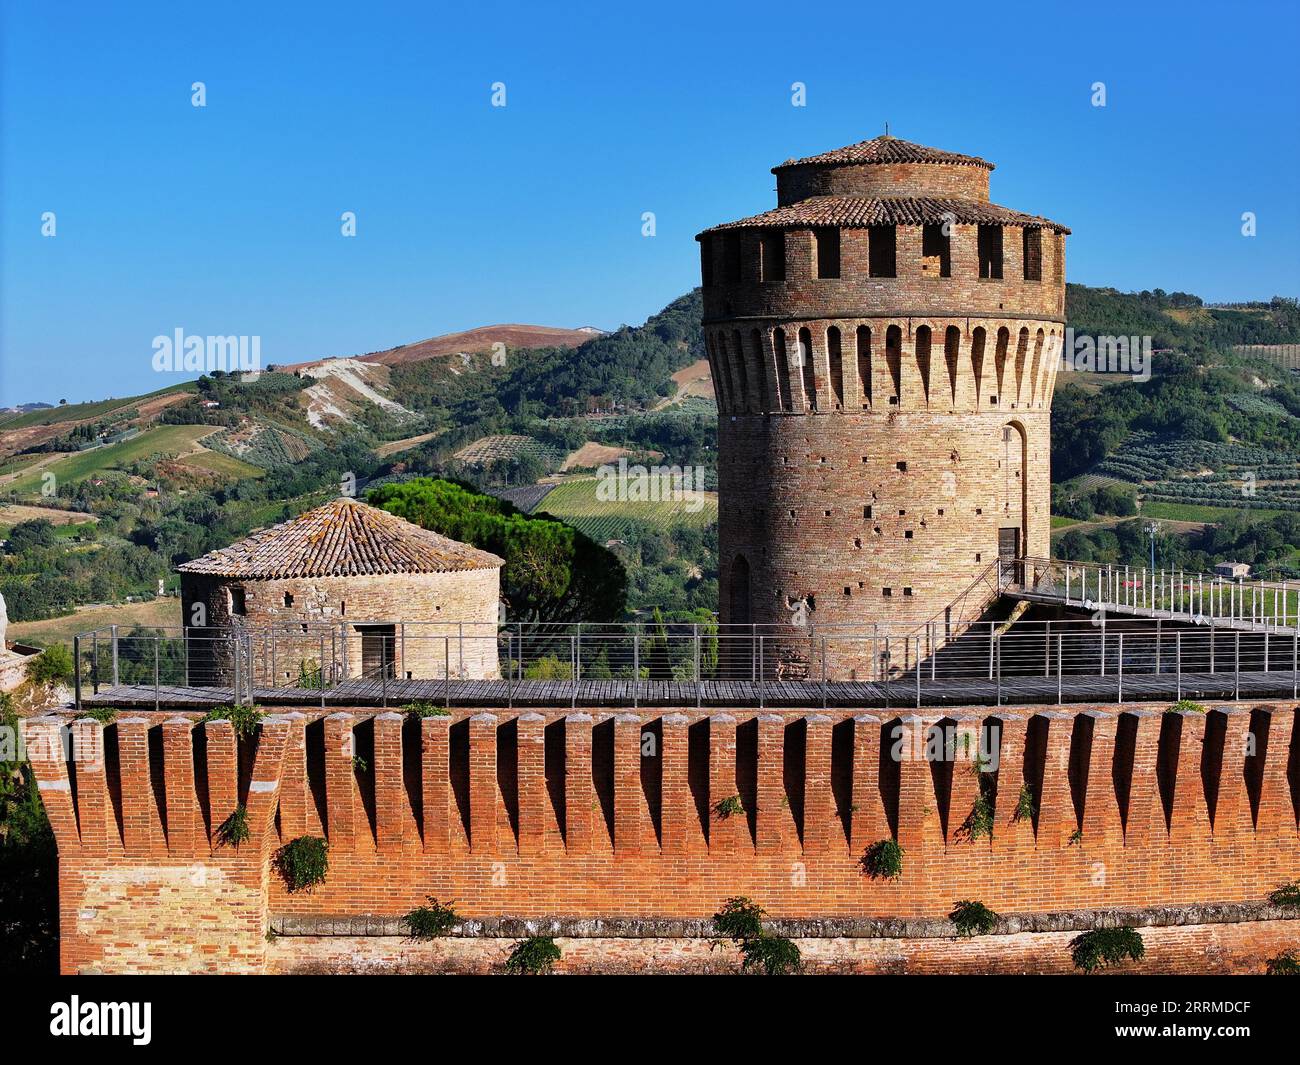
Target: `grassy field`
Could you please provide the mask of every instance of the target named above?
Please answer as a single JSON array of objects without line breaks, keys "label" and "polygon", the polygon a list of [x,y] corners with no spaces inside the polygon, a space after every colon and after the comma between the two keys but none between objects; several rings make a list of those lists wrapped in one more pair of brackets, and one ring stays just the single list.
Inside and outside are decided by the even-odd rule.
[{"label": "grassy field", "polygon": [[192,450],[199,439],[215,431],[211,425],[164,425],[149,430],[131,439],[115,444],[71,455],[44,469],[20,476],[7,487],[18,495],[39,492],[45,473],[53,473],[59,483],[75,482],[102,471],[113,469],[123,469],[135,462],[156,454],[183,454]]},{"label": "grassy field", "polygon": [[216,452],[204,450],[179,459],[180,464],[215,473],[231,480],[265,476],[265,470],[237,458]]},{"label": "grassy field", "polygon": [[198,390],[194,381],[187,381],[153,392],[137,396],[60,406],[34,411],[0,420],[0,432],[46,424],[54,424],[96,417],[117,409],[137,406],[146,400],[177,392]]},{"label": "grassy field", "polygon": [[1155,501],[1142,503],[1141,518],[1148,519],[1207,523],[1218,522],[1235,513],[1244,512],[1250,520],[1263,520],[1274,517],[1283,512],[1276,510],[1214,507],[1191,504],[1179,504]]},{"label": "grassy field", "polygon": [[421,444],[433,439],[445,430],[434,431],[396,440],[382,443],[374,447],[373,451],[377,457],[385,458],[411,448],[417,447]]},{"label": "grassy field", "polygon": [[1050,516],[1050,526],[1052,530],[1063,529],[1079,524],[1080,520],[1068,517],[1057,515]]},{"label": "grassy field", "polygon": [[0,504],[0,535],[19,522],[44,519],[59,527],[97,522],[98,518],[94,515],[78,511],[14,504]]},{"label": "grassy field", "polygon": [[546,496],[538,510],[553,515],[577,527],[599,542],[608,539],[619,519],[634,519],[661,528],[684,524],[706,526],[717,521],[718,508],[716,492],[682,493],[683,498],[660,500],[603,500],[596,497],[597,480],[593,478],[580,478],[559,483]]},{"label": "grassy field", "polygon": [[0,464],[0,476],[16,473],[48,457],[46,453],[34,453],[13,456]]},{"label": "grassy field", "polygon": [[181,619],[181,604],[174,596],[144,602],[116,605],[96,605],[80,607],[74,614],[40,621],[11,624],[8,629],[8,639],[44,647],[54,643],[63,643],[71,647],[73,637],[79,633],[116,624],[128,630],[135,625],[151,627],[179,627]]}]

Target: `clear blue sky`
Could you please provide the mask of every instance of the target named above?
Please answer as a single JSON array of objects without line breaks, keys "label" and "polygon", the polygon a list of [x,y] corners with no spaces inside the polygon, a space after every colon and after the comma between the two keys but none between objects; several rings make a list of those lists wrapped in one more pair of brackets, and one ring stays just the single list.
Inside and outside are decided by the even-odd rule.
[{"label": "clear blue sky", "polygon": [[[175,382],[152,371],[152,337],[165,333],[261,335],[264,363],[370,351],[452,330],[505,321],[608,328],[641,320],[698,283],[697,230],[773,206],[773,164],[879,134],[886,119],[897,136],[993,160],[993,200],[1070,224],[1068,279],[1127,290],[1160,287],[1223,301],[1300,294],[1300,75],[1295,57],[1300,25],[1296,3],[1053,4],[689,3],[558,5],[504,3],[64,3],[3,3],[0,277],[0,403],[121,396]],[[341,212],[357,212],[358,237],[340,236]],[[1240,236],[1242,212],[1257,213],[1258,237]],[[508,106],[490,107],[490,85],[505,82]],[[192,82],[206,82],[207,107],[190,106]],[[790,106],[792,82],[807,84],[807,107]],[[40,236],[44,211],[57,213],[57,237]],[[641,237],[643,211],[656,212],[657,237]],[[1107,107],[1090,106],[1093,82],[1106,82]]]}]

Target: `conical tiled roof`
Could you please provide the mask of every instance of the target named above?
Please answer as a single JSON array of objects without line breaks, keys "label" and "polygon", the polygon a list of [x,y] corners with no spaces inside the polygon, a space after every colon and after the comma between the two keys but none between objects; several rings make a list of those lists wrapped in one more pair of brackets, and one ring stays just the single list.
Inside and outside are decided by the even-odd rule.
[{"label": "conical tiled roof", "polygon": [[885,135],[809,157],[788,160],[773,169],[773,174],[785,168],[809,165],[829,166],[904,163],[931,163],[980,167],[992,170],[995,165],[981,158],[945,151]]},{"label": "conical tiled roof", "polygon": [[255,533],[241,541],[178,566],[180,572],[250,579],[278,579],[462,571],[501,567],[504,561],[495,555],[429,531],[402,518],[350,498],[340,498],[290,520]]}]

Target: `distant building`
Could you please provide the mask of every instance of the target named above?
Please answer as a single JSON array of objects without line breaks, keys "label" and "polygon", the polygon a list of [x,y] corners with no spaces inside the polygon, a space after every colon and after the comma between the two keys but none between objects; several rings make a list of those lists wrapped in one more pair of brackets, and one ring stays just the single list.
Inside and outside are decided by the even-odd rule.
[{"label": "distant building", "polygon": [[230,685],[234,669],[232,627],[249,633],[254,684],[286,687],[318,670],[323,661],[328,678],[439,678],[449,669],[452,675],[477,679],[498,675],[496,632],[502,558],[430,531],[401,518],[350,498],[341,498],[179,566],[191,685]]},{"label": "distant building", "polygon": [[1234,579],[1241,579],[1250,577],[1250,565],[1240,562],[1222,562],[1215,565],[1214,570],[1215,575]]}]

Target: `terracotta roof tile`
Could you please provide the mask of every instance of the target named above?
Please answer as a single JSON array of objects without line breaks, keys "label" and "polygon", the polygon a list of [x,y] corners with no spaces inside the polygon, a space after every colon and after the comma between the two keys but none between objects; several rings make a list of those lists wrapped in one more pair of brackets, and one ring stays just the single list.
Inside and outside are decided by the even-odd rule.
[{"label": "terracotta roof tile", "polygon": [[773,168],[773,173],[788,168],[803,166],[832,166],[901,163],[932,163],[981,167],[992,171],[995,165],[979,157],[940,150],[886,135],[853,144],[809,157],[788,160]]},{"label": "terracotta roof tile", "polygon": [[495,555],[429,531],[402,518],[350,498],[340,498],[290,520],[253,534],[240,541],[177,567],[181,572],[253,579],[270,579],[441,572],[485,569],[503,566],[503,560]]},{"label": "terracotta roof tile", "polygon": [[703,233],[745,228],[798,228],[812,226],[834,226],[848,228],[861,228],[874,225],[918,225],[926,223],[941,223],[950,218],[957,224],[977,224],[982,223],[1045,228],[1068,234],[1069,228],[1043,217],[1025,214],[987,202],[919,197],[915,198],[876,198],[833,196],[817,196],[746,218],[712,227]]}]

